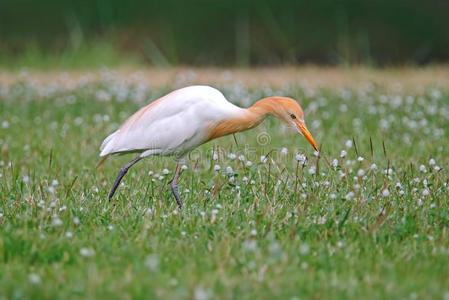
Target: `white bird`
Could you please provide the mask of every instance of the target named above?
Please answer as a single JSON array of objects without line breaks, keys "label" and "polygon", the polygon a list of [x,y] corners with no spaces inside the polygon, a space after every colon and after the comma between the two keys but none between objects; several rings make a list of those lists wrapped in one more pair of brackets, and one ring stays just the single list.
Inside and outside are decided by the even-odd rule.
[{"label": "white bird", "polygon": [[122,167],[109,193],[110,201],[123,177],[134,164],[146,157],[155,155],[174,156],[178,162],[170,187],[180,209],[183,205],[178,192],[178,180],[181,173],[181,163],[186,155],[193,149],[211,140],[219,137],[253,128],[259,124],[269,115],[276,117],[295,129],[306,138],[316,151],[317,145],[305,124],[303,111],[300,106],[295,100],[285,97],[269,97],[260,100],[247,109],[239,107],[229,102],[219,90],[208,86],[188,86],[174,91],[152,102],[129,117],[119,129],[108,136],[102,143],[100,156],[104,158],[100,164],[110,155],[128,153],[139,153],[136,157]]}]

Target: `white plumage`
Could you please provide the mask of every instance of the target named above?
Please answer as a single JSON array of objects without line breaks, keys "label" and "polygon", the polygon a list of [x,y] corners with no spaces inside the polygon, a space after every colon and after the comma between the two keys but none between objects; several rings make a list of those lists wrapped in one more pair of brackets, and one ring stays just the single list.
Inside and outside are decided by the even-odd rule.
[{"label": "white plumage", "polygon": [[226,100],[222,93],[216,89],[208,86],[191,86],[174,91],[142,108],[133,115],[116,131],[107,137],[102,143],[100,156],[123,152],[141,152],[141,158],[154,154],[168,155],[175,154],[181,156],[189,151],[205,142],[208,134],[207,129],[214,124],[226,119],[243,116],[244,110]]}]

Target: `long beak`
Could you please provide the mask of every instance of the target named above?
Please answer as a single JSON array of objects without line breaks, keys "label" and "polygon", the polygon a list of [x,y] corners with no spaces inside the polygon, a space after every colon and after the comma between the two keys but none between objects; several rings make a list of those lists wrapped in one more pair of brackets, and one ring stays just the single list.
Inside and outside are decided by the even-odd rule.
[{"label": "long beak", "polygon": [[318,152],[318,147],[312,135],[307,128],[304,122],[295,122],[299,132],[303,135],[312,146],[316,152],[317,150]]}]

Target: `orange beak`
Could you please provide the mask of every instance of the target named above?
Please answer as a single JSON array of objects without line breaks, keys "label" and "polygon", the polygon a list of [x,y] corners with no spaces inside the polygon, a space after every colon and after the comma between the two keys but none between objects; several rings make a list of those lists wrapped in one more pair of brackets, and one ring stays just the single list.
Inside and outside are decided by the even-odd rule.
[{"label": "orange beak", "polygon": [[304,122],[295,122],[296,125],[299,131],[307,140],[312,146],[316,152],[317,150],[318,152],[318,147],[312,135],[307,128]]}]

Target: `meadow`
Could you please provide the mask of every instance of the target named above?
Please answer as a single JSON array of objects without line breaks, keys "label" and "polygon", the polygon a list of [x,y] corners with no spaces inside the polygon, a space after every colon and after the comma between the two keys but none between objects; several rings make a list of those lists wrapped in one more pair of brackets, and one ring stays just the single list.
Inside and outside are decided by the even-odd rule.
[{"label": "meadow", "polygon": [[266,85],[248,87],[231,81],[218,86],[228,99],[241,106],[248,106],[263,96],[284,95],[297,99],[304,108],[308,127],[321,147],[321,153],[315,153],[302,137],[282,126],[277,120],[268,119],[256,129],[208,143],[191,153],[180,182],[180,191],[185,203],[183,210],[179,211],[168,187],[175,165],[171,158],[154,157],[137,164],[125,178],[112,202],[107,201],[107,193],[119,169],[131,156],[116,157],[97,170],[99,147],[103,139],[140,106],[183,84],[179,82],[152,88],[143,83],[124,84],[106,72],[99,83],[78,78],[66,86],[55,83],[39,84],[26,76],[15,82],[0,86],[0,299],[274,299],[449,299],[449,152],[449,91],[430,85],[418,90],[397,86],[392,90],[373,84],[342,88],[310,88],[293,84],[277,87]]}]

